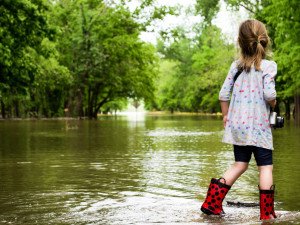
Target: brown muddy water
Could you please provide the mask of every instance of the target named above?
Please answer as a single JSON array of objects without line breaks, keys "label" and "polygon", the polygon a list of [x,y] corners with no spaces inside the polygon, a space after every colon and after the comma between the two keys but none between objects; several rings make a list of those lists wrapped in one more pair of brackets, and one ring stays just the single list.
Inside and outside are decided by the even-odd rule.
[{"label": "brown muddy water", "polygon": [[[203,215],[199,209],[205,197],[211,177],[219,177],[234,162],[233,157],[232,146],[221,142],[223,132],[221,117],[197,116],[171,116],[167,115],[153,116],[139,114],[132,116],[102,117],[95,121],[66,121],[56,120],[34,121],[0,121],[0,224],[103,224],[107,225],[150,224],[259,224],[259,207],[239,208],[226,205],[226,201],[259,202],[258,187],[258,172],[254,159],[252,159],[249,168],[231,189],[224,201],[224,211],[233,215],[228,218],[219,218]],[[300,127],[295,127],[291,121],[282,129],[274,130],[274,174],[276,211],[282,214],[281,218],[268,224],[300,224]]]}]

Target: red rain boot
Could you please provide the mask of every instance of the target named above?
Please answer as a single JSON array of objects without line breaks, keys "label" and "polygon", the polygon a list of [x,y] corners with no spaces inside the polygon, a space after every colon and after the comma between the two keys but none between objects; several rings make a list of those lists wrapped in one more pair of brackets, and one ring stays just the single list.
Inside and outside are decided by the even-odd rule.
[{"label": "red rain boot", "polygon": [[[226,185],[226,179],[222,178],[218,179],[212,178],[211,181],[207,194],[205,202],[202,204],[201,211],[208,215],[218,215],[225,214],[222,207],[222,203],[227,193],[231,187],[232,186]],[[224,179],[225,183],[221,183],[219,180]]]},{"label": "red rain boot", "polygon": [[263,220],[267,220],[275,218],[277,218],[277,215],[275,215],[274,208],[274,193],[275,187],[273,184],[270,189],[271,190],[260,190],[260,219]]}]

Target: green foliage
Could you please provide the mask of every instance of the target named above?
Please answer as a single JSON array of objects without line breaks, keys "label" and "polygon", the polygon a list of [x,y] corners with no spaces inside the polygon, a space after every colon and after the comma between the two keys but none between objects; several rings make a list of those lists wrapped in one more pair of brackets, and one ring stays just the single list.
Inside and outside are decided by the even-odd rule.
[{"label": "green foliage", "polygon": [[173,111],[179,107],[179,100],[176,96],[177,94],[176,90],[180,84],[176,78],[176,73],[178,73],[179,72],[178,67],[178,63],[177,63],[173,61],[162,59],[160,63],[160,71],[159,76],[156,80],[156,85],[157,89],[156,94],[156,101],[153,107],[159,110],[163,110],[166,109],[172,111]]},{"label": "green foliage", "polygon": [[41,48],[41,44],[44,38],[47,37],[53,40],[54,31],[49,25],[47,21],[47,16],[46,12],[49,6],[46,1],[41,0],[29,1],[21,0],[11,1],[5,0],[0,2],[0,9],[1,13],[0,20],[1,25],[0,30],[0,89],[2,109],[1,107],[2,117],[11,116],[12,112],[11,101],[15,102],[15,111],[16,116],[19,116],[19,101],[26,98],[28,94],[28,87],[34,82],[39,71],[39,65],[36,63],[34,54],[36,53],[42,55]]},{"label": "green foliage", "polygon": [[193,96],[198,96],[198,99],[201,99],[200,106],[205,111],[211,112],[215,112],[219,111],[219,104],[218,97],[220,88],[223,83],[229,68],[234,59],[236,51],[233,44],[227,44],[226,39],[222,35],[219,28],[214,27],[210,27],[204,30],[197,40],[201,43],[201,47],[199,50],[192,58],[194,62],[193,66],[195,79],[191,82],[194,91]]},{"label": "green foliage", "polygon": [[[118,3],[99,0],[17,0],[13,1],[3,0],[0,4],[0,100],[2,117],[21,116],[64,116],[66,107],[73,116],[96,118],[99,110],[108,111],[121,109],[129,98],[145,102],[147,109],[214,112],[219,111],[218,93],[230,65],[234,59],[236,49],[228,42],[219,29],[210,24],[220,10],[220,0],[196,0],[195,11],[203,16],[204,21],[193,28],[195,36],[190,38],[187,30],[181,27],[163,31],[157,45],[157,49],[153,46],[140,40],[139,35],[150,27],[153,21],[161,19],[168,14],[177,15],[180,7],[156,7],[155,0],[143,0],[134,11],[130,12],[126,5],[131,0],[122,0]],[[299,44],[300,16],[299,3],[295,0],[256,0],[252,1],[232,0],[224,0],[229,9],[236,11],[243,7],[255,18],[267,24],[268,34],[274,41],[274,59],[278,65],[278,74],[276,80],[278,96],[289,108],[289,101],[300,92]],[[159,55],[163,55],[163,59],[159,59]]]},{"label": "green foliage", "polygon": [[300,6],[298,1],[279,0],[277,1],[270,1],[273,3],[264,9],[264,14],[267,21],[275,30],[275,37],[274,41],[276,45],[275,54],[275,59],[277,63],[280,70],[280,73],[277,80],[284,83],[285,89],[283,93],[283,97],[288,97],[292,96],[296,94],[300,94],[300,57],[299,53],[300,49]]},{"label": "green foliage", "polygon": [[196,0],[196,6],[195,4],[196,11],[197,13],[201,13],[199,14],[204,17],[204,22],[205,22],[209,25],[211,25],[212,20],[213,20],[219,11],[220,9],[220,5],[219,0]]},{"label": "green foliage", "polygon": [[[250,18],[251,17],[259,20],[266,24],[268,30],[268,34],[274,42],[272,47],[274,52],[274,59],[277,63],[278,67],[278,73],[276,79],[276,87],[278,95],[277,96],[279,103],[282,99],[286,106],[286,113],[289,114],[290,110],[289,102],[294,98],[295,98],[294,108],[299,109],[298,116],[300,121],[300,102],[296,101],[300,97],[296,97],[300,95],[300,79],[299,56],[298,52],[300,47],[299,35],[300,21],[299,17],[300,13],[300,6],[298,1],[294,0],[291,1],[287,0],[256,0],[252,1],[246,0],[225,0],[227,7],[233,11],[237,11],[241,8],[247,9]],[[197,0],[196,8],[201,15],[204,16],[206,23],[210,24],[212,20],[219,10],[219,8],[215,7],[219,1],[213,1],[209,3],[205,0]]]},{"label": "green foliage", "polygon": [[41,50],[47,57],[46,59],[43,55],[35,54],[36,59],[36,66],[38,67],[38,71],[35,75],[35,79],[33,83],[31,83],[29,91],[31,95],[35,94],[35,107],[40,106],[43,115],[49,117],[63,115],[62,110],[64,107],[64,103],[68,95],[68,91],[65,91],[70,88],[71,80],[70,74],[68,69],[64,66],[60,65],[57,59],[58,53],[55,48],[55,44],[47,39],[44,39],[41,45]]},{"label": "green foliage", "polygon": [[109,112],[115,112],[119,110],[120,111],[126,108],[128,104],[128,99],[118,99],[114,100],[102,106],[100,110],[106,114]]},{"label": "green foliage", "polygon": [[39,46],[45,36],[52,37],[52,30],[49,28],[45,14],[47,7],[46,3],[43,0],[29,1],[18,0],[14,1],[3,0],[5,1],[1,1],[0,8],[1,14],[0,21],[1,25],[0,32],[0,61],[1,75],[0,90],[4,92],[10,87],[17,86],[20,88],[27,82],[31,80],[30,73],[36,68],[30,63],[31,59],[28,55],[28,46],[37,50],[39,50]]},{"label": "green foliage", "polygon": [[[122,4],[127,2],[122,0],[120,4],[98,0],[61,0],[57,1],[37,0],[32,1],[24,0],[9,1],[5,0],[0,3],[1,14],[0,19],[1,26],[0,31],[0,88],[2,117],[20,116],[20,110],[24,116],[62,116],[66,107],[69,115],[80,116],[97,117],[97,112],[107,103],[106,109],[115,109],[122,106],[122,102],[129,98],[142,99],[147,102],[153,101],[154,79],[158,72],[158,58],[154,46],[141,41],[139,37],[141,31],[154,20],[163,18],[167,14],[174,14],[176,9],[165,7],[155,7],[153,0],[142,1],[140,9],[132,13]],[[145,22],[137,22],[139,17],[147,10],[149,14]]]},{"label": "green foliage", "polygon": [[164,55],[167,60],[162,61],[161,75],[158,81],[158,89],[157,93],[158,99],[158,105],[160,109],[187,111],[194,111],[215,112],[219,111],[219,103],[218,98],[219,90],[225,78],[229,68],[234,59],[235,49],[233,45],[228,44],[217,27],[213,26],[204,28],[194,39],[183,38],[179,41],[174,41],[170,46],[166,46],[162,41],[159,41],[157,48]]},{"label": "green foliage", "polygon": [[60,41],[57,48],[62,50],[60,62],[70,69],[72,77],[72,87],[74,99],[70,98],[67,106],[75,114],[82,116],[85,111],[88,117],[96,117],[99,110],[103,105],[116,99],[137,98],[142,98],[146,101],[150,101],[153,97],[153,89],[154,91],[153,79],[157,73],[157,57],[155,54],[156,50],[151,44],[147,44],[141,41],[139,37],[141,26],[132,18],[132,14],[125,8],[119,5],[113,8],[106,5],[100,1],[93,1],[92,5],[87,1],[72,2],[68,1],[58,1],[53,12],[53,22],[59,25]]}]

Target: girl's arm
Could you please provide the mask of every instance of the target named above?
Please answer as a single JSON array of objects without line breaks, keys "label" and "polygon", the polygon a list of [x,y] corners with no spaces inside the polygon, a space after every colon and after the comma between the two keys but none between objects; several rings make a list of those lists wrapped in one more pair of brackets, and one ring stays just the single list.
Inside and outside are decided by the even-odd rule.
[{"label": "girl's arm", "polygon": [[273,108],[275,108],[276,102],[276,98],[275,81],[275,77],[277,73],[277,65],[275,62],[271,61],[270,62],[270,63],[265,70],[264,72],[263,70],[263,81],[264,97],[265,101]]},{"label": "girl's arm", "polygon": [[275,77],[277,73],[277,65],[275,62],[271,61],[269,65],[267,65],[267,67],[263,73],[263,87],[264,99],[269,103],[271,107],[275,107],[275,102],[276,98],[275,81]]},{"label": "girl's arm", "polygon": [[220,104],[221,104],[221,108],[223,117],[223,125],[225,129],[226,126],[227,118],[229,106],[229,102],[227,101],[221,101]]},{"label": "girl's arm", "polygon": [[233,88],[234,80],[233,80],[236,73],[238,71],[236,67],[236,62],[233,62],[231,65],[230,69],[225,80],[219,93],[219,100],[222,101],[229,101],[230,99],[231,92]]},{"label": "girl's arm", "polygon": [[221,102],[221,106],[223,117],[223,122],[224,128],[225,128],[227,120],[228,109],[229,107],[229,103],[231,92],[233,88],[234,81],[234,77],[237,71],[236,62],[233,62],[231,65],[230,69],[225,80],[219,93],[219,99]]}]

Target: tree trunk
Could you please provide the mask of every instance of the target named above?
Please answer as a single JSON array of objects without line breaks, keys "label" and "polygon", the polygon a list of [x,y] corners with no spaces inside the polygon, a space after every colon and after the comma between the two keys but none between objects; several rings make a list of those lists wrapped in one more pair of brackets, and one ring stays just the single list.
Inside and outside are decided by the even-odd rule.
[{"label": "tree trunk", "polygon": [[77,117],[80,119],[83,117],[83,94],[84,90],[83,88],[79,88],[77,93],[76,106]]},{"label": "tree trunk", "polygon": [[279,105],[280,103],[280,101],[277,97],[277,103],[276,103],[274,111],[277,113],[277,116],[280,116],[280,112],[281,114]]},{"label": "tree trunk", "polygon": [[97,119],[98,110],[97,112],[96,109],[93,113],[92,118]]},{"label": "tree trunk", "polygon": [[284,101],[285,107],[285,114],[286,120],[290,120],[290,102],[289,98]]},{"label": "tree trunk", "polygon": [[[96,102],[95,107],[93,111],[93,116],[96,120],[97,118],[97,114],[101,107],[106,103],[111,101],[111,89],[107,94],[107,95],[98,105]],[[97,94],[98,96],[98,91]],[[97,95],[96,98],[97,100]]]},{"label": "tree trunk", "polygon": [[37,113],[38,115],[37,111],[37,107],[35,107],[35,97],[34,93],[30,92],[30,102],[33,103],[31,108],[30,109],[30,116],[33,117],[37,117]]},{"label": "tree trunk", "polygon": [[102,101],[99,105],[95,105],[97,106],[93,109],[93,114],[92,114],[94,119],[98,120],[97,119],[97,115],[101,107],[102,106],[106,103]]},{"label": "tree trunk", "polygon": [[[105,98],[102,102],[99,102],[101,103],[97,105],[93,111],[93,118],[96,119],[97,119],[97,115],[99,110],[100,110],[101,106],[103,106],[106,102],[107,104],[107,98],[109,97]],[[104,113],[107,114],[107,112]]]},{"label": "tree trunk", "polygon": [[22,104],[24,107],[24,112],[23,113],[24,117],[27,117],[28,112],[29,108],[27,103],[25,99],[24,101],[23,99]]},{"label": "tree trunk", "polygon": [[70,90],[70,95],[67,101],[65,112],[67,118],[68,117],[72,114],[74,114],[73,111],[73,106],[72,106],[74,95],[74,86],[72,86]]},{"label": "tree trunk", "polygon": [[13,114],[12,105],[11,104],[7,104],[6,109],[6,117],[8,118],[12,118]]},{"label": "tree trunk", "polygon": [[1,100],[1,109],[2,119],[5,119],[6,117],[5,105],[2,99]]},{"label": "tree trunk", "polygon": [[15,117],[19,118],[20,117],[19,112],[19,104],[18,100],[14,100],[13,102],[15,109]]},{"label": "tree trunk", "polygon": [[87,113],[88,119],[92,119],[94,117],[93,112],[93,105],[94,103],[95,93],[91,91],[91,90],[89,86],[88,95],[88,104]]},{"label": "tree trunk", "polygon": [[300,125],[300,95],[298,94],[299,95],[295,95],[294,98],[294,117],[296,124]]}]

